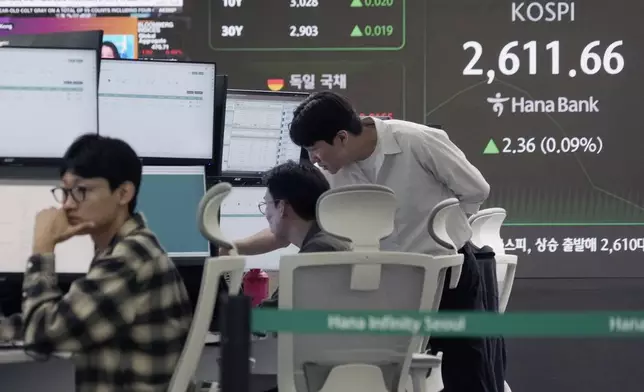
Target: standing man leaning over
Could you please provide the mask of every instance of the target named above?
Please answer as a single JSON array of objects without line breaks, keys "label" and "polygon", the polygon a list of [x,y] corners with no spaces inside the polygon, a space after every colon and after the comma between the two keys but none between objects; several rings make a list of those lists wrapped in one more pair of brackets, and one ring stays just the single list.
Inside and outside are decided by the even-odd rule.
[{"label": "standing man leaning over", "polygon": [[[452,143],[444,131],[409,122],[397,120],[381,120],[368,117],[361,120],[346,99],[332,92],[320,92],[310,96],[295,110],[290,132],[291,138],[295,144],[306,148],[312,161],[322,168],[332,187],[353,184],[375,183],[387,186],[394,191],[398,200],[394,232],[381,242],[382,250],[424,253],[443,252],[442,248],[431,239],[427,230],[427,221],[433,208],[440,202],[448,198],[455,197],[460,200],[463,210],[468,214],[476,213],[489,194],[489,186],[480,172],[467,159],[461,150]],[[253,236],[236,242],[239,252],[250,255],[264,253],[289,245],[283,239],[275,237],[268,229]]]},{"label": "standing man leaning over", "polygon": [[[24,340],[26,350],[43,354],[60,351],[73,353],[76,372],[76,392],[119,392],[126,391],[165,392],[177,363],[190,327],[192,312],[185,287],[171,260],[135,209],[142,176],[142,166],[135,152],[124,141],[93,135],[85,135],[76,140],[66,152],[60,171],[62,184],[51,191],[62,208],[49,208],[38,213],[35,224],[32,256],[27,260],[23,286],[22,314],[13,316],[0,322],[0,340]],[[86,275],[73,283],[66,295],[57,286],[54,252],[55,246],[74,236],[89,233],[97,250]]]}]

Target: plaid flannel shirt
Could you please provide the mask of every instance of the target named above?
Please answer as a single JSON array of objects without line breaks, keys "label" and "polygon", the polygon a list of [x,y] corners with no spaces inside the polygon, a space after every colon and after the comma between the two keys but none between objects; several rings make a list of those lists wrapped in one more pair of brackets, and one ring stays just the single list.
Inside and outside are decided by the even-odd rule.
[{"label": "plaid flannel shirt", "polygon": [[23,284],[22,313],[3,320],[0,326],[0,338],[7,340],[23,340],[27,351],[42,354],[50,354],[56,351],[72,353],[76,370],[76,390],[80,392],[165,392],[182,351],[192,321],[192,308],[183,282],[171,261],[152,232],[146,226],[143,217],[138,214],[124,224],[108,248],[96,255],[87,274],[73,283],[68,293],[64,295],[58,288],[53,254],[32,255],[28,262]]}]

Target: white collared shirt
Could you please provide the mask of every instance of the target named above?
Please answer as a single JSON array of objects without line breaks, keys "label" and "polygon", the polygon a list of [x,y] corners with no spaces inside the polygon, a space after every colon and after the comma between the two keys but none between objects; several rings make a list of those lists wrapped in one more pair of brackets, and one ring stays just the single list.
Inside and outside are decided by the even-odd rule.
[{"label": "white collared shirt", "polygon": [[[428,232],[428,219],[433,208],[440,202],[448,198],[455,197],[459,200],[465,213],[470,214],[476,213],[489,194],[489,186],[479,170],[470,163],[460,149],[452,142],[444,131],[419,124],[398,120],[382,120],[373,118],[378,134],[378,147],[371,157],[361,163],[364,166],[370,163],[374,165],[375,183],[389,187],[395,192],[398,202],[393,233],[381,241],[381,250],[434,254],[445,253],[444,249],[433,241]],[[331,174],[323,170],[332,187],[356,184],[374,183],[368,174],[369,170],[363,170],[357,162],[340,169],[336,174]]]}]

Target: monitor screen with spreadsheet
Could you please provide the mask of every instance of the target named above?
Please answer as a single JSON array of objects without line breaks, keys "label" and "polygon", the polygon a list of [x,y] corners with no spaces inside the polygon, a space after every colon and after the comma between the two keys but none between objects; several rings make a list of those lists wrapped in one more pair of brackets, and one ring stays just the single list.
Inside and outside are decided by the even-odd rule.
[{"label": "monitor screen with spreadsheet", "polygon": [[251,175],[263,173],[278,164],[291,160],[299,161],[301,149],[291,142],[289,135],[289,128],[293,115],[293,110],[309,95],[305,93],[298,93],[228,90],[226,109],[222,159],[222,174],[228,174]]},{"label": "monitor screen with spreadsheet", "polygon": [[144,161],[156,158],[193,160],[205,163],[212,161],[215,119],[215,63],[194,63],[151,61],[117,60],[103,59],[101,67],[99,94],[99,134],[106,136],[120,138],[129,143]]},{"label": "monitor screen with spreadsheet", "polygon": [[[220,227],[224,236],[228,239],[234,241],[238,239],[245,238],[269,227],[268,223],[264,215],[260,213],[258,205],[264,198],[266,191],[266,187],[233,187],[232,191],[223,201],[220,212]],[[259,268],[266,270],[278,270],[280,257],[283,254],[292,254],[297,253],[299,249],[294,244],[288,247],[261,255],[250,256],[246,256],[246,269]]]},{"label": "monitor screen with spreadsheet", "polygon": [[87,133],[97,133],[97,59],[95,50],[83,49],[64,49],[3,47],[0,51],[0,160],[9,163],[17,163],[22,159],[61,159],[66,150],[78,136]]}]

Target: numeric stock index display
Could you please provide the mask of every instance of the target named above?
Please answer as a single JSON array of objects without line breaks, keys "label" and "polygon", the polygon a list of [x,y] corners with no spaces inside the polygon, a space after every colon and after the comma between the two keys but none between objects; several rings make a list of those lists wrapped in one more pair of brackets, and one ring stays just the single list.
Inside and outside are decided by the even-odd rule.
[{"label": "numeric stock index display", "polygon": [[522,264],[535,267],[532,271],[523,267],[520,273],[532,276],[644,276],[644,269],[634,270],[633,265],[641,265],[644,233],[644,188],[637,178],[641,177],[641,146],[644,140],[639,119],[644,56],[639,44],[644,28],[640,20],[643,4],[626,0],[616,0],[609,5],[599,0],[567,1],[428,0],[426,52],[440,54],[440,60],[428,64],[426,122],[444,124],[451,138],[486,177],[492,189],[485,207],[503,207],[508,213],[502,233],[509,253],[517,252],[516,242],[522,243]]},{"label": "numeric stock index display", "polygon": [[209,3],[210,45],[213,50],[224,51],[321,51],[329,50],[339,51],[367,51],[400,50],[405,46],[405,0],[339,0],[331,2],[316,0],[279,0],[275,1],[253,0],[214,0]]}]

